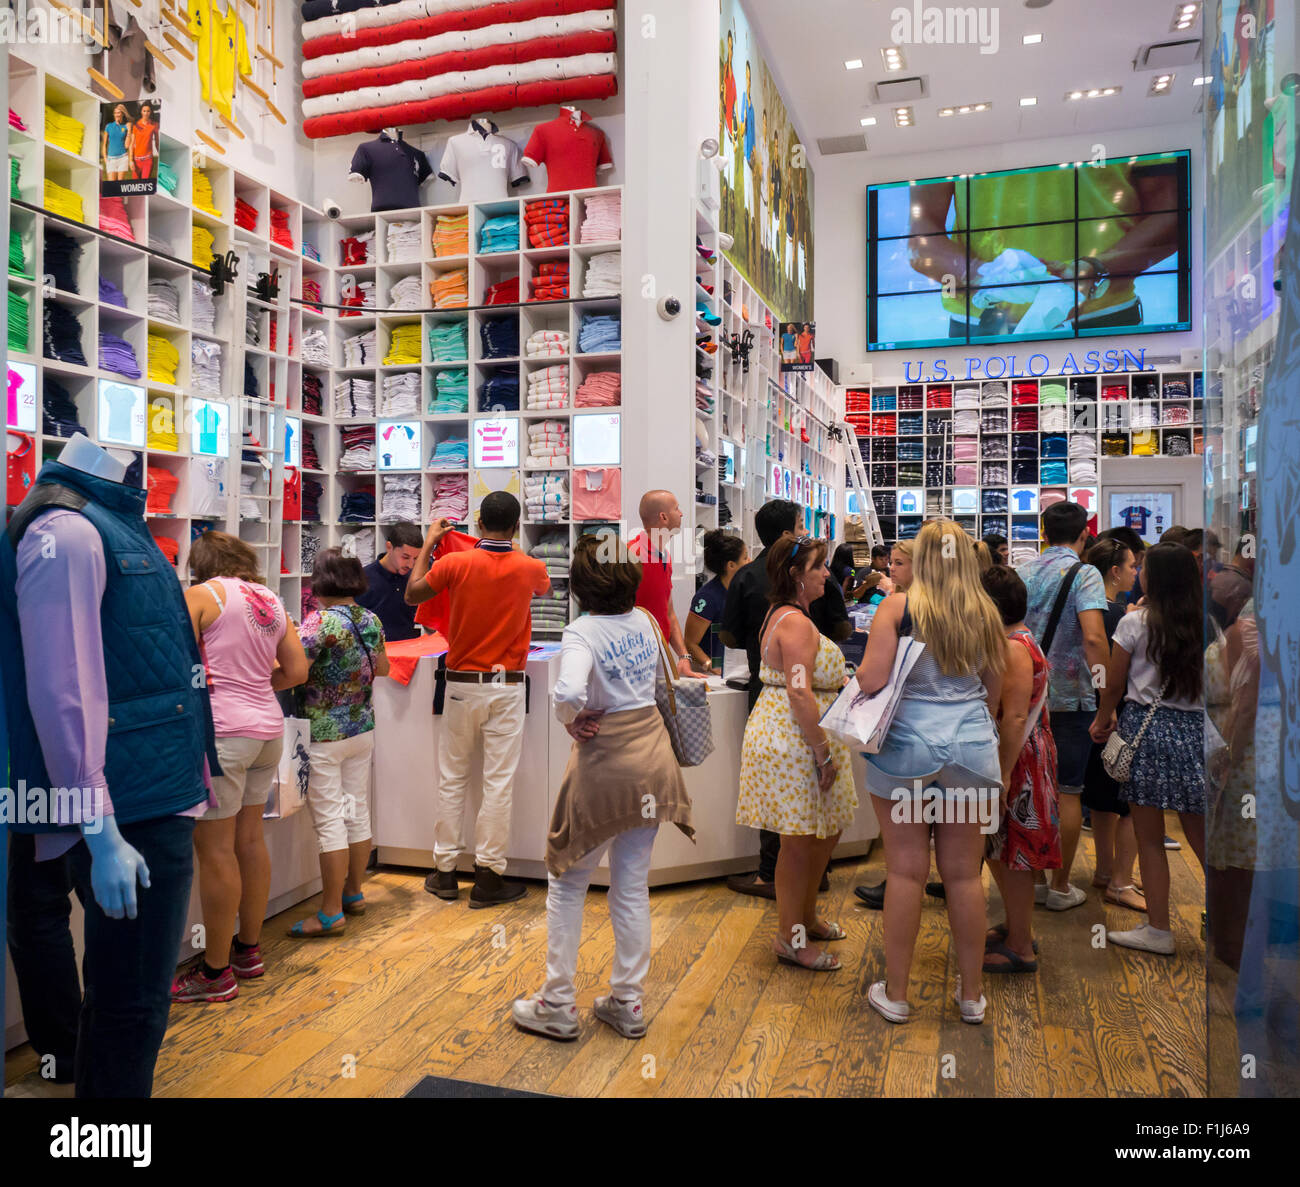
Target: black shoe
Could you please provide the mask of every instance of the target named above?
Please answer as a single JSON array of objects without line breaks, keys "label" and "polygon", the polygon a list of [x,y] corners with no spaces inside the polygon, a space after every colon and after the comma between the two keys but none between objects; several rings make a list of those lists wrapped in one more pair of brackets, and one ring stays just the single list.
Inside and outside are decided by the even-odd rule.
[{"label": "black shoe", "polygon": [[775,889],[774,882],[763,882],[759,880],[757,872],[732,876],[726,879],[727,888],[734,892],[746,895],[763,898],[769,900],[775,900]]},{"label": "black shoe", "polygon": [[527,891],[524,883],[504,881],[503,877],[492,870],[475,866],[475,883],[470,895],[469,905],[471,909],[478,909],[507,903],[523,897]]},{"label": "black shoe", "polygon": [[824,872],[819,887],[819,893],[824,893],[829,891],[830,887],[828,872]]},{"label": "black shoe", "polygon": [[932,897],[940,899],[946,899],[946,894],[945,889],[941,881],[935,881],[925,883],[925,890],[926,894]]},{"label": "black shoe", "polygon": [[426,891],[444,900],[457,900],[459,892],[458,882],[455,871],[440,871],[436,869],[426,877],[424,884]]},{"label": "black shoe", "polygon": [[886,883],[882,880],[877,886],[862,885],[856,886],[854,892],[856,897],[871,910],[883,910]]}]

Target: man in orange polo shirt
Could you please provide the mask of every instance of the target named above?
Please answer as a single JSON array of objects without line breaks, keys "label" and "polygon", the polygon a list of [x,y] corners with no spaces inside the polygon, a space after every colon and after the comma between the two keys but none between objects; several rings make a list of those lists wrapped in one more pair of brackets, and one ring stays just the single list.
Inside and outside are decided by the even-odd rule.
[{"label": "man in orange polo shirt", "polygon": [[520,757],[525,719],[524,671],[531,634],[530,598],[550,591],[545,563],[520,553],[512,544],[520,518],[520,503],[510,494],[498,491],[485,496],[478,513],[479,541],[475,548],[446,555],[430,566],[430,556],[453,525],[445,518],[431,528],[409,577],[404,599],[413,606],[447,590],[450,603],[445,700],[439,762],[439,804],[435,830],[435,871],[426,881],[426,889],[443,899],[457,899],[456,863],[460,855],[471,758],[481,750],[483,774],[482,798],[475,826],[475,882],[470,897],[470,908],[493,906],[524,896],[525,885],[505,881],[512,802],[512,782]]}]

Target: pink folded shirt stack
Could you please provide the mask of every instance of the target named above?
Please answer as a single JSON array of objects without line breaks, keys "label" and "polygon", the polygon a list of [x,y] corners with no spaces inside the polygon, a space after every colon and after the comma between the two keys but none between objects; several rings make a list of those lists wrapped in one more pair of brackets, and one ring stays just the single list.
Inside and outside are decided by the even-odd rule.
[{"label": "pink folded shirt stack", "polygon": [[574,397],[574,407],[618,407],[621,403],[621,374],[616,371],[597,371],[589,374],[578,388]]},{"label": "pink folded shirt stack", "polygon": [[621,193],[613,193],[602,195],[594,195],[584,199],[584,218],[581,224],[579,242],[586,243],[619,240],[621,233]]}]

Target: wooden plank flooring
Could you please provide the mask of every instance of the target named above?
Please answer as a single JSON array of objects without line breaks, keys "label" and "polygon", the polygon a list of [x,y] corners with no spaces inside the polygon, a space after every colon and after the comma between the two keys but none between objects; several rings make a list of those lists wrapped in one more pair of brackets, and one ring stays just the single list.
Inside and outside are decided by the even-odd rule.
[{"label": "wooden plank flooring", "polygon": [[[288,924],[319,904],[314,899],[268,922],[263,946],[269,972],[228,1005],[174,1007],[154,1086],[157,1096],[399,1096],[428,1074],[568,1096],[891,1096],[1204,1095],[1206,1062],[1205,972],[1198,926],[1204,883],[1187,846],[1170,855],[1179,955],[1172,960],[1092,945],[1095,925],[1133,925],[1139,916],[1103,906],[1096,891],[1085,906],[1062,914],[1035,912],[1042,953],[1039,975],[985,978],[989,1014],[983,1028],[961,1025],[952,1001],[956,969],[943,905],[926,900],[911,986],[912,1022],[898,1028],[885,1023],[865,1004],[868,985],[883,976],[881,915],[856,906],[852,886],[883,876],[883,854],[835,866],[823,910],[846,926],[850,939],[834,946],[845,966],[838,974],[812,974],[776,964],[770,950],[774,906],[728,892],[720,881],[652,891],[653,957],[645,1004],[651,1027],[644,1041],[628,1042],[594,1020],[588,1007],[607,977],[613,938],[603,891],[590,893],[578,980],[582,1036],[564,1045],[518,1032],[509,1020],[509,1003],[541,986],[546,944],[544,887],[533,885],[524,901],[498,910],[469,912],[465,899],[450,905],[423,893],[421,872],[387,869],[367,882],[369,910],[339,939],[296,943],[284,937]],[[6,1084],[20,1096],[39,1087],[33,1053],[23,1046],[6,1059]],[[1092,871],[1091,836],[1085,832],[1073,880],[1086,888]]]}]

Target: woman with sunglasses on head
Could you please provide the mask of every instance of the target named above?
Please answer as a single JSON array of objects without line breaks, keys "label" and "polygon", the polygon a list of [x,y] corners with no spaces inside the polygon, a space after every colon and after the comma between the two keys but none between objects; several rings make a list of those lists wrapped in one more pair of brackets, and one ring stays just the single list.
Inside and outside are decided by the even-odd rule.
[{"label": "woman with sunglasses on head", "polygon": [[[877,611],[857,679],[864,695],[873,696],[889,684],[901,638],[914,636],[924,647],[904,682],[895,715],[879,753],[866,755],[866,785],[871,792],[884,843],[887,875],[884,908],[886,979],[870,986],[868,1001],[886,1020],[902,1024],[909,1016],[907,993],[933,834],[936,861],[944,886],[960,976],[956,996],[962,1022],[982,1023],[986,1004],[980,991],[986,933],[985,899],[979,872],[985,846],[985,823],[995,811],[1002,792],[997,734],[988,706],[997,705],[1007,649],[1000,613],[981,585],[974,543],[955,521],[936,520],[925,523],[912,544],[913,573],[906,594],[892,595]],[[940,822],[932,823],[931,801],[942,807]]]},{"label": "woman with sunglasses on head", "polygon": [[[1106,903],[1138,911],[1146,910],[1145,898],[1132,877],[1137,848],[1129,804],[1120,797],[1120,787],[1107,773],[1101,760],[1101,747],[1094,743],[1090,754],[1081,801],[1091,814],[1096,857],[1093,887],[1103,890]],[[1138,571],[1134,553],[1128,544],[1116,537],[1102,537],[1085,553],[1084,560],[1101,572],[1105,585],[1107,608],[1103,614],[1108,645],[1112,646],[1116,629],[1128,609],[1127,596],[1134,586]]]},{"label": "woman with sunglasses on head", "polygon": [[810,945],[845,938],[842,927],[817,917],[816,899],[822,875],[843,829],[853,821],[858,802],[847,747],[828,738],[819,721],[847,680],[845,660],[838,646],[818,632],[809,615],[810,605],[822,596],[828,578],[825,541],[785,537],[768,549],[766,563],[771,607],[761,630],[761,692],[748,720],[743,740],[737,824],[780,833],[780,851],[774,880],[780,927],[774,948],[779,961],[815,971],[832,971],[842,967],[835,955]]}]

